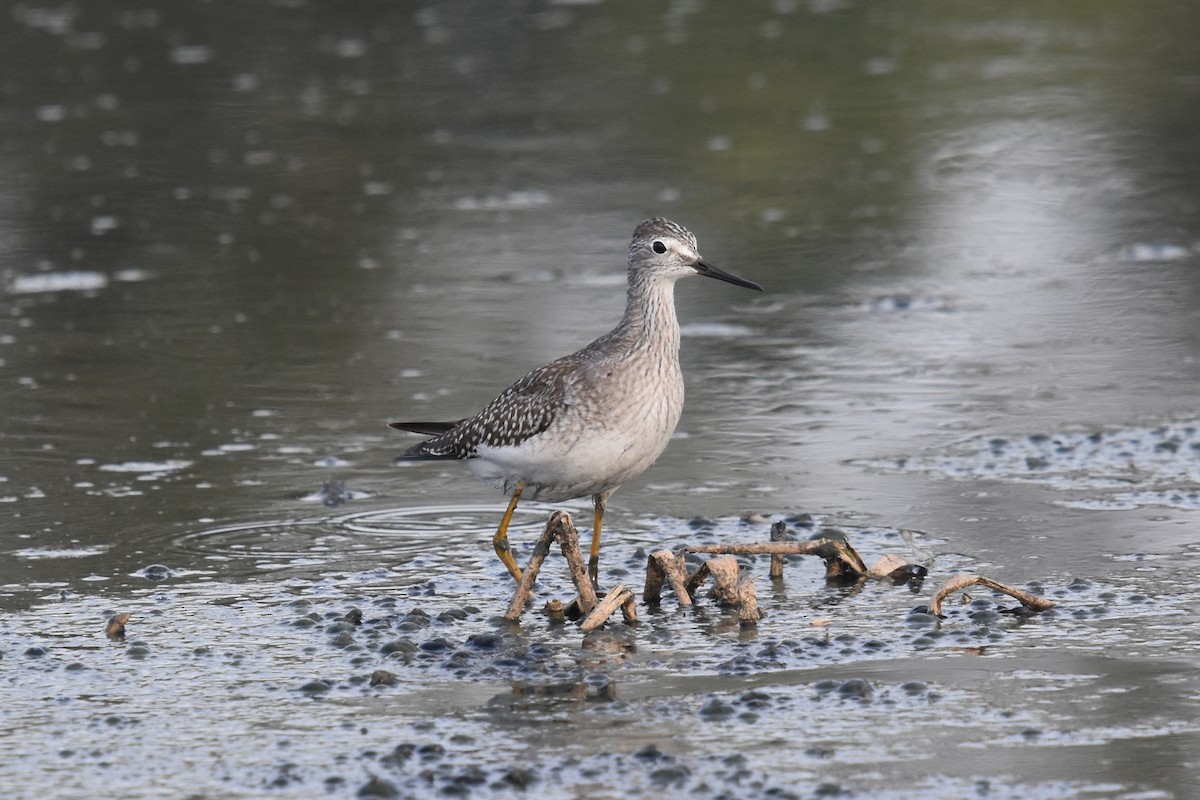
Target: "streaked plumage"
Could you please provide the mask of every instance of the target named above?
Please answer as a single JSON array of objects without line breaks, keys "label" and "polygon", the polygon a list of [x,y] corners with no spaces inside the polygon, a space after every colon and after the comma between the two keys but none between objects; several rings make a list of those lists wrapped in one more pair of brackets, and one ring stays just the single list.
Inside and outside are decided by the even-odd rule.
[{"label": "streaked plumage", "polygon": [[461,460],[481,480],[514,496],[494,543],[513,576],[520,576],[507,553],[506,524],[523,490],[524,496],[554,502],[591,494],[597,507],[593,543],[593,571],[599,545],[599,527],[607,497],[621,484],[646,470],[666,447],[683,409],[684,387],[678,359],[679,337],[673,294],[676,279],[698,273],[762,291],[757,284],[734,277],[701,260],[694,235],[677,224],[657,217],[638,225],[629,249],[627,306],[623,318],[613,330],[578,351],[532,371],[504,391],[475,416],[453,422],[390,423],[393,428],[434,436],[406,450],[397,460]]}]

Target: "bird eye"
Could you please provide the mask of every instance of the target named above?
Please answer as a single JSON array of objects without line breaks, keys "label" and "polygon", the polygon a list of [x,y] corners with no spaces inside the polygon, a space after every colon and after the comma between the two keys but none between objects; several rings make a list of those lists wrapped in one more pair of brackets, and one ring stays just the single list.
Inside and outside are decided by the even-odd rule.
[{"label": "bird eye", "polygon": [[652,244],[652,248],[654,252],[658,254],[662,254],[666,252],[667,248],[665,244],[659,240],[655,240]]}]

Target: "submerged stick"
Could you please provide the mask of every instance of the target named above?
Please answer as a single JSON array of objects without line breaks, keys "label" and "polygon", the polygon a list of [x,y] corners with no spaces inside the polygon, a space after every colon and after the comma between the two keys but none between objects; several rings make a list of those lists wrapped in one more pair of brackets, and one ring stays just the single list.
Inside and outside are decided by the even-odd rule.
[{"label": "submerged stick", "polygon": [[632,594],[622,585],[618,585],[611,589],[606,595],[583,620],[580,624],[580,629],[585,633],[589,633],[602,625],[619,608],[623,607],[628,599],[632,598]]},{"label": "submerged stick", "polygon": [[974,585],[981,585],[1015,598],[1027,608],[1036,612],[1042,612],[1054,607],[1054,603],[1044,598],[1036,596],[982,576],[972,575],[960,575],[949,578],[937,591],[929,603],[929,613],[936,616],[941,616],[941,608],[943,600],[949,595],[955,592]]}]

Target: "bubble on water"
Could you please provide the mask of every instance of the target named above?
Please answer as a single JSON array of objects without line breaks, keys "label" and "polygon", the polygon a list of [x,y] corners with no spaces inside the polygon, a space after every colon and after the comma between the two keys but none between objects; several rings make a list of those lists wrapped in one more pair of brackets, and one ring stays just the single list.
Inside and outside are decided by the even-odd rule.
[{"label": "bubble on water", "polygon": [[49,104],[38,107],[35,112],[37,119],[43,122],[58,122],[64,120],[67,116],[67,110],[66,106],[59,104]]},{"label": "bubble on water", "polygon": [[179,65],[198,65],[207,63],[212,59],[213,51],[208,45],[177,45],[170,50],[169,57],[172,63]]},{"label": "bubble on water", "polygon": [[10,284],[9,291],[16,294],[67,291],[92,291],[104,288],[108,285],[108,277],[103,273],[90,270],[75,270],[62,272],[49,272],[15,277]]}]

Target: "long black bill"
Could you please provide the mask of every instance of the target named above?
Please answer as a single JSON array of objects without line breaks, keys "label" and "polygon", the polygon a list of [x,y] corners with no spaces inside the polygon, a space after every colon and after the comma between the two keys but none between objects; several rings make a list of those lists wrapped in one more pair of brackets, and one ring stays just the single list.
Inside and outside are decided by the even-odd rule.
[{"label": "long black bill", "polygon": [[739,286],[752,289],[759,291],[764,291],[762,286],[756,283],[733,275],[719,268],[701,260],[695,263],[694,267],[700,275],[713,278]]}]

